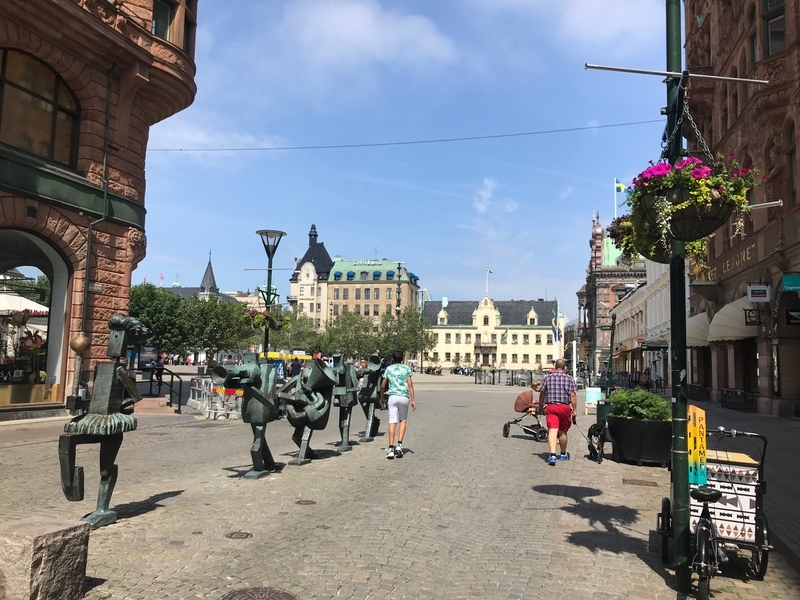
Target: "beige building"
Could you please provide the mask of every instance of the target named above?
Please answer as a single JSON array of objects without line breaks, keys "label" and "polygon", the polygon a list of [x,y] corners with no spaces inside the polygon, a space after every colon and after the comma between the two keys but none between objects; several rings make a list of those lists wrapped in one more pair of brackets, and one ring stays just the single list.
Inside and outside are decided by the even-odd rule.
[{"label": "beige building", "polygon": [[[424,361],[440,364],[445,368],[464,364],[502,369],[536,369],[552,367],[554,360],[563,356],[563,334],[565,319],[558,311],[558,301],[527,300],[493,301],[488,296],[479,301],[426,301],[423,310],[423,317],[431,323],[436,341],[436,347],[425,354]],[[558,334],[554,336],[553,317],[558,314]]]},{"label": "beige building", "polygon": [[317,229],[313,224],[309,233],[309,247],[306,253],[295,265],[295,270],[290,280],[290,292],[288,300],[291,307],[314,319],[318,327],[323,327],[342,313],[353,312],[371,318],[376,325],[383,314],[401,310],[408,306],[419,307],[419,292],[418,277],[399,262],[386,259],[367,259],[345,260],[338,256],[331,258],[323,243],[318,241]]}]

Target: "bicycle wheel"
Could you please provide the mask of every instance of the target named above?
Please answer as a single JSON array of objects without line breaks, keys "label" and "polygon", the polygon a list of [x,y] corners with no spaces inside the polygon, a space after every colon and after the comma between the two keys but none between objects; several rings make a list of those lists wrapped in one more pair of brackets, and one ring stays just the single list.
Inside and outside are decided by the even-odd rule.
[{"label": "bicycle wheel", "polygon": [[669,498],[665,497],[662,499],[661,514],[661,525],[664,530],[662,534],[661,555],[662,563],[667,564],[670,562],[669,551],[669,537],[668,532],[672,530],[671,523],[671,502]]},{"label": "bicycle wheel", "polygon": [[699,600],[709,600],[710,590],[710,577],[701,577],[698,582],[698,589],[696,599]]},{"label": "bicycle wheel", "polygon": [[[754,578],[761,580],[765,577],[768,568],[769,560],[769,552],[759,548],[752,551],[750,566]],[[762,546],[769,546],[769,533],[766,515],[763,515],[763,536]]]},{"label": "bicycle wheel", "polygon": [[715,551],[710,531],[704,526],[702,526],[702,519],[697,526],[695,537],[696,543],[696,550],[695,565],[699,565],[699,569],[693,565],[694,570],[699,574],[697,600],[709,600],[710,588],[710,581],[716,569]]}]

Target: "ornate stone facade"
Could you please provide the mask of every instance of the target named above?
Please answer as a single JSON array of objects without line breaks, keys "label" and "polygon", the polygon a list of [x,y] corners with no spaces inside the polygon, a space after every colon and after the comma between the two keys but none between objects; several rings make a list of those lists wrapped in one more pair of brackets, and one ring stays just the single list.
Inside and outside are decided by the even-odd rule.
[{"label": "ornate stone facade", "polygon": [[[48,331],[48,384],[57,386],[57,393],[49,396],[58,405],[73,387],[74,354],[68,343],[81,332],[82,325],[91,342],[81,368],[86,381],[97,360],[105,360],[109,317],[128,310],[131,272],[145,256],[145,155],[150,126],[189,106],[195,97],[194,31],[197,0],[174,2],[165,29],[153,26],[153,0],[6,0],[0,4],[0,56],[21,64],[18,81],[9,75],[2,84],[15,93],[37,90],[37,72],[55,76],[54,107],[70,95],[73,130],[61,161],[34,144],[27,144],[24,130],[15,138],[0,129],[0,271],[33,264],[19,250],[21,240],[37,250],[35,263],[51,280],[53,294]],[[87,286],[85,281],[89,224],[93,229]],[[0,110],[26,111],[22,103],[12,106],[8,93]],[[85,288],[88,293],[83,314]]]}]

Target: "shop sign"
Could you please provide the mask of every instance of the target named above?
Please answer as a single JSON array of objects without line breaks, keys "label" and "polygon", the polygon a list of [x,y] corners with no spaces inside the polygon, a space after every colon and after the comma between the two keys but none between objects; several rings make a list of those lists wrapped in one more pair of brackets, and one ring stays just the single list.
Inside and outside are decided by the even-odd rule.
[{"label": "shop sign", "polygon": [[792,273],[794,274],[784,274],[782,277],[782,283],[783,291],[790,292],[800,292],[800,274]]},{"label": "shop sign", "polygon": [[786,309],[786,325],[800,325],[800,307],[792,307]]},{"label": "shop sign", "polygon": [[747,287],[747,298],[749,302],[758,303],[771,302],[771,286],[768,284],[749,284]]},{"label": "shop sign", "polygon": [[718,281],[719,271],[721,269],[721,279],[725,279],[747,267],[751,266],[758,261],[758,256],[757,245],[756,242],[737,250],[719,263],[709,273],[709,277],[711,281]]}]

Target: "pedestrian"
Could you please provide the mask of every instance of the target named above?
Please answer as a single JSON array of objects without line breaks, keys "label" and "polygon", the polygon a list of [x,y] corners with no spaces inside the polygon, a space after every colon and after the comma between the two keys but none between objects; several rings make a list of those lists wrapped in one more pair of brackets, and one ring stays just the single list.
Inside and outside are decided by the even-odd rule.
[{"label": "pedestrian", "polygon": [[[416,410],[415,393],[412,378],[412,371],[408,366],[403,364],[403,352],[399,350],[392,354],[392,364],[387,367],[384,373],[384,378],[381,383],[381,405],[389,408],[389,424],[388,428],[389,444],[386,455],[386,459],[403,458],[403,451],[402,441],[406,432],[409,402],[412,410]],[[395,446],[395,436],[397,432],[397,443]]]},{"label": "pedestrian", "polygon": [[[577,387],[574,379],[565,372],[566,364],[563,359],[557,359],[555,363],[555,370],[543,379],[539,399],[539,409],[545,412],[548,431],[548,444],[550,455],[547,461],[549,465],[554,466],[558,460],[565,461],[570,459],[570,455],[567,449],[568,437],[567,433],[572,423],[572,419],[577,415]],[[560,445],[561,452],[558,457],[556,453],[557,445]]]},{"label": "pedestrian", "polygon": [[302,364],[296,356],[290,364],[289,373],[289,378],[296,376],[300,374],[302,368]]}]

